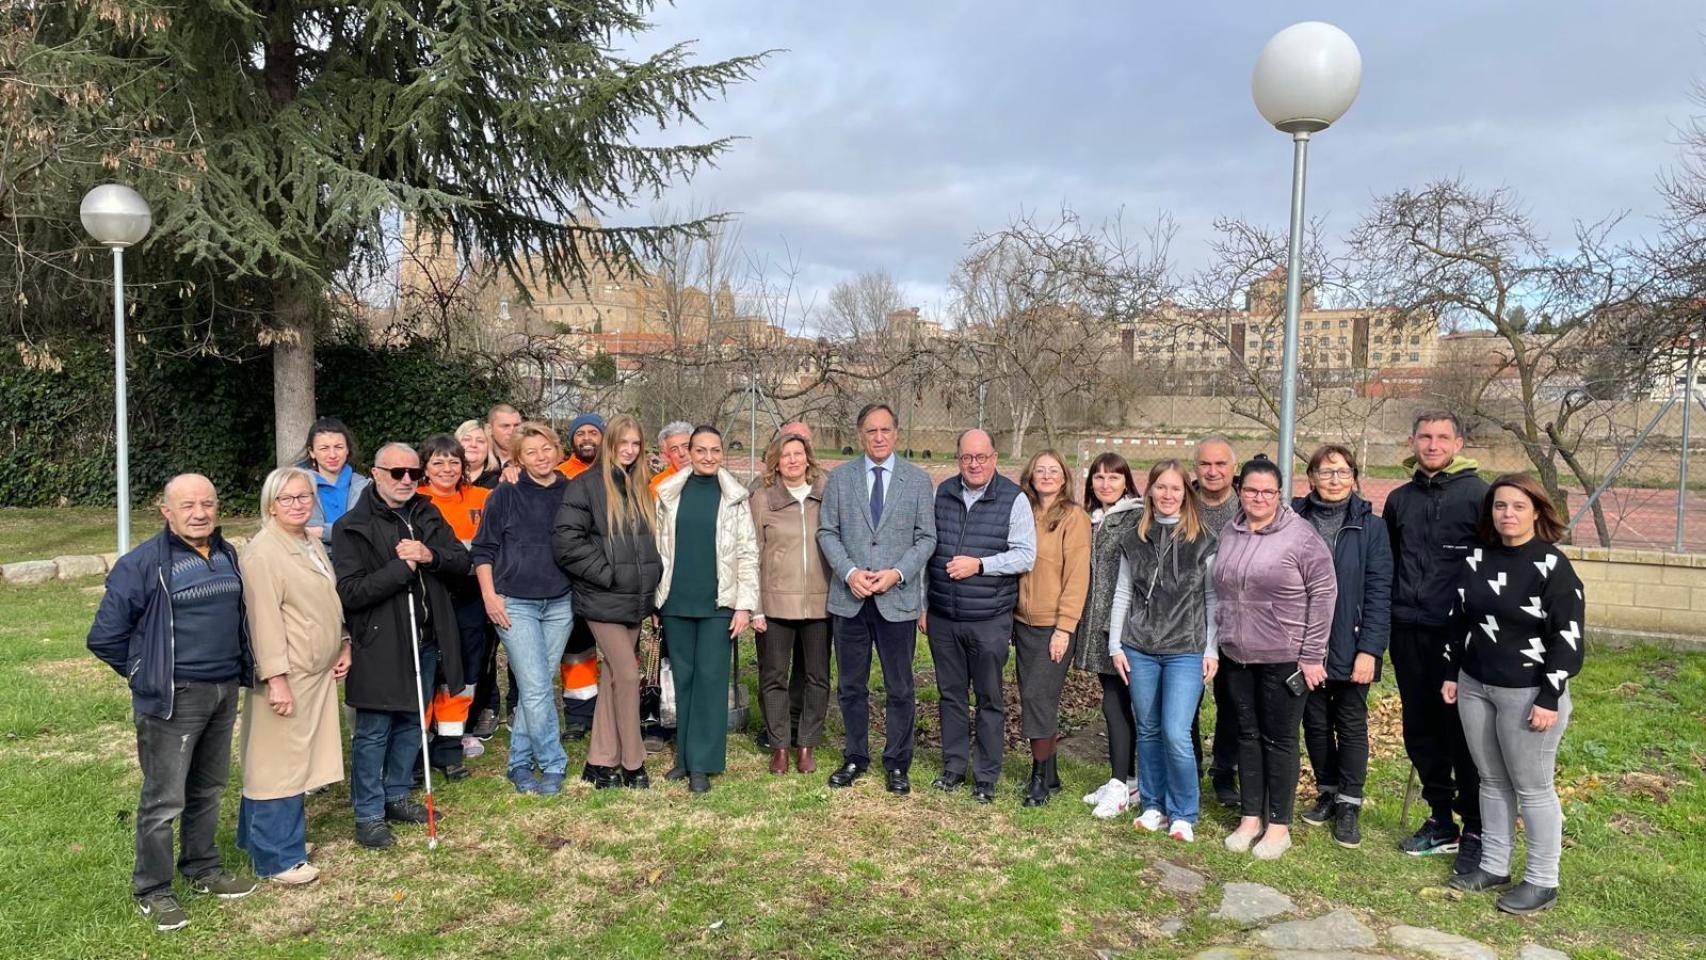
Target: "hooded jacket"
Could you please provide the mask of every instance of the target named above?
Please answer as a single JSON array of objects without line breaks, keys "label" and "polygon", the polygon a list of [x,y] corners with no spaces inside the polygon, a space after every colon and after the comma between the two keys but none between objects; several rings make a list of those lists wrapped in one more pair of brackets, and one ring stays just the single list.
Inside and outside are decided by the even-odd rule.
[{"label": "hooded jacket", "polygon": [[[1393,490],[1387,497],[1382,512],[1395,562],[1391,617],[1393,623],[1432,626],[1445,626],[1451,614],[1457,575],[1464,559],[1475,544],[1475,529],[1488,485],[1476,473],[1478,466],[1475,460],[1458,456],[1442,472],[1429,476],[1418,468],[1411,481]],[[1404,460],[1404,466],[1416,466],[1414,457]]]},{"label": "hooded jacket", "polygon": [[1280,504],[1273,520],[1259,531],[1252,531],[1242,508],[1221,532],[1213,573],[1217,607],[1217,644],[1228,657],[1241,663],[1280,663],[1323,664],[1338,594],[1331,554],[1315,530],[1286,504]]},{"label": "hooded jacket", "polygon": [[[573,612],[591,622],[637,624],[655,612],[654,595],[662,576],[663,566],[651,527],[643,515],[635,516],[621,536],[611,536],[605,511],[608,502],[601,471],[590,470],[569,481],[556,516],[551,542],[557,565],[567,573],[573,592]],[[618,485],[627,483],[627,474],[619,471],[613,475]]]},{"label": "hooded jacket", "polygon": [[[192,549],[167,528],[121,557],[106,578],[106,588],[85,642],[91,652],[128,681],[136,714],[171,719],[174,706],[175,647],[171,603],[171,553],[174,543]],[[239,634],[240,659],[239,684],[250,687],[255,667],[246,614],[233,627]],[[209,538],[209,550],[224,553],[242,580],[237,553],[216,528]]]},{"label": "hooded jacket", "polygon": [[[1389,643],[1391,590],[1394,563],[1385,524],[1375,516],[1371,505],[1357,493],[1350,494],[1345,520],[1330,546],[1338,589],[1326,662],[1329,680],[1349,681],[1357,653],[1367,653],[1375,659],[1374,681],[1380,678],[1382,660]],[[1307,523],[1312,512],[1318,508],[1309,497],[1294,498],[1293,507],[1300,519]]]},{"label": "hooded jacket", "polygon": [[[370,485],[356,504],[336,523],[339,548],[332,560],[352,646],[352,664],[346,680],[346,703],[354,709],[412,713],[419,709],[410,618],[411,586],[423,593],[427,616],[440,649],[439,669],[449,690],[462,690],[464,682],[455,610],[447,583],[470,573],[469,555],[429,497],[417,493],[398,511],[381,502],[376,488]],[[420,540],[433,554],[433,559],[414,570],[394,552],[402,539]]]}]

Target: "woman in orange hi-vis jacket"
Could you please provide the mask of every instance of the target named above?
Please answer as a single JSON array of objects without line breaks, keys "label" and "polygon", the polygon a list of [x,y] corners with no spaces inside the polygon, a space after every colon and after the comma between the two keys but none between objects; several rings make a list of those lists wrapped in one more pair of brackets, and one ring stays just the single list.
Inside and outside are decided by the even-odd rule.
[{"label": "woman in orange hi-vis jacket", "polygon": [[[486,615],[477,581],[471,574],[452,586],[452,598],[455,608],[464,668],[465,687],[455,692],[440,686],[429,711],[437,732],[431,744],[429,762],[449,780],[460,780],[470,775],[463,758],[479,756],[484,752],[483,742],[467,735],[474,691],[483,665],[490,654]],[[474,539],[490,491],[467,483],[463,445],[451,434],[436,434],[425,439],[420,450],[428,484],[422,488],[442,514],[458,540],[466,546]]]}]

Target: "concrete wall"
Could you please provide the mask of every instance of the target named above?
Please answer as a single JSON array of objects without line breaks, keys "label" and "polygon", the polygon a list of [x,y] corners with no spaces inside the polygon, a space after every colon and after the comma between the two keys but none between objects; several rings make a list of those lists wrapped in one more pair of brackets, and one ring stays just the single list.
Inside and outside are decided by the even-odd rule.
[{"label": "concrete wall", "polygon": [[1706,651],[1706,555],[1676,554],[1654,551],[1565,546],[1560,548],[1570,559],[1585,587],[1589,640],[1616,643],[1649,641]]}]

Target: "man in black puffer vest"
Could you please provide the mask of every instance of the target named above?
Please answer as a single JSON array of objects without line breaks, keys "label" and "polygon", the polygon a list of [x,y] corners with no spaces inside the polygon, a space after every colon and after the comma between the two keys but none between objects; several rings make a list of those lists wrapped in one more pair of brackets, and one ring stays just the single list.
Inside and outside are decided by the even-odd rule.
[{"label": "man in black puffer vest", "polygon": [[920,619],[920,629],[927,634],[937,680],[944,769],[933,785],[948,792],[963,785],[970,753],[969,686],[978,699],[974,794],[981,803],[992,803],[1002,764],[1005,716],[1001,676],[1008,657],[1019,575],[1031,569],[1036,555],[1036,526],[1028,501],[1017,484],[997,473],[997,457],[990,436],[980,429],[963,432],[956,444],[960,473],[939,485],[934,503],[937,532],[936,548],[927,566],[926,615]]}]

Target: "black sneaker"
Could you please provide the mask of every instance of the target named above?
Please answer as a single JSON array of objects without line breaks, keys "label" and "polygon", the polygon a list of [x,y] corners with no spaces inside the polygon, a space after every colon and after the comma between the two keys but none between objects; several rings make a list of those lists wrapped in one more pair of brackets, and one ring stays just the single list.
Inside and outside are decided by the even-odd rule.
[{"label": "black sneaker", "polygon": [[[409,798],[393,801],[387,801],[384,806],[384,821],[395,822],[425,824],[428,819],[428,811],[424,804]],[[434,820],[443,820],[442,814],[434,810]]]},{"label": "black sneaker", "polygon": [[1316,799],[1313,805],[1301,814],[1301,819],[1306,823],[1317,826],[1325,825],[1333,816],[1336,800],[1335,795],[1330,793],[1320,793]]},{"label": "black sneaker", "polygon": [[482,741],[488,741],[494,736],[499,724],[496,712],[490,709],[480,710],[472,729],[469,735]]},{"label": "black sneaker", "polygon": [[163,932],[175,931],[182,928],[188,924],[188,918],[174,894],[167,892],[139,897],[136,902],[139,910],[143,916],[155,924],[157,930]]},{"label": "black sneaker", "polygon": [[1540,887],[1524,881],[1501,896],[1496,901],[1497,909],[1508,914],[1525,915],[1536,913],[1555,906],[1557,901],[1557,887]]},{"label": "black sneaker", "polygon": [[446,781],[458,781],[466,779],[472,775],[469,769],[460,760],[447,766],[442,767],[434,765],[434,770]]},{"label": "black sneaker", "polygon": [[1360,829],[1359,824],[1360,804],[1340,803],[1336,806],[1333,820],[1332,835],[1336,844],[1348,849],[1357,849],[1360,845]]},{"label": "black sneaker", "polygon": [[1459,833],[1457,827],[1449,821],[1441,823],[1430,816],[1412,836],[1404,839],[1400,844],[1400,849],[1407,854],[1414,856],[1426,856],[1456,852],[1459,847]]},{"label": "black sneaker", "polygon": [[1478,871],[1480,867],[1482,852],[1482,844],[1481,835],[1477,832],[1464,831],[1461,836],[1456,857],[1453,866],[1453,876],[1462,876]]},{"label": "black sneaker", "polygon": [[257,887],[255,880],[242,880],[224,868],[219,868],[190,879],[189,884],[192,890],[199,894],[212,895],[222,899],[239,899],[253,893]]},{"label": "black sneaker", "polygon": [[359,845],[372,849],[381,849],[391,846],[394,842],[394,838],[390,829],[384,819],[369,821],[358,821],[355,826],[355,840]]},{"label": "black sneaker", "polygon": [[1498,876],[1478,868],[1466,874],[1455,875],[1448,879],[1447,886],[1453,889],[1469,892],[1480,892],[1509,886],[1512,880],[1508,875]]}]

